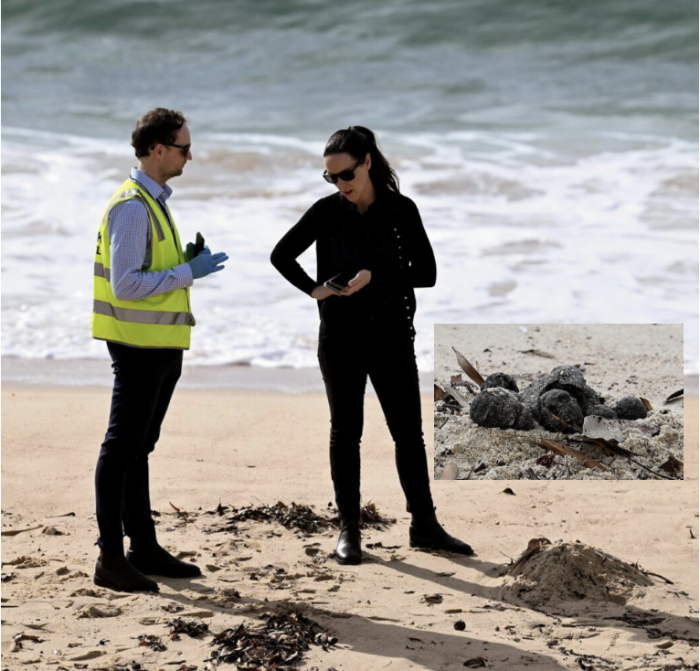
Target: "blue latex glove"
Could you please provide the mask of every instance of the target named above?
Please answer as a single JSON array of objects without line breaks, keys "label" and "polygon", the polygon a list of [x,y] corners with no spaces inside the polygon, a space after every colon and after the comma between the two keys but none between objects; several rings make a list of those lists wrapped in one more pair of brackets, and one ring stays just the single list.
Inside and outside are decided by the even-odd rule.
[{"label": "blue latex glove", "polygon": [[194,279],[199,279],[213,273],[224,269],[223,263],[228,260],[228,256],[224,252],[212,254],[207,246],[199,255],[187,262],[190,267]]}]

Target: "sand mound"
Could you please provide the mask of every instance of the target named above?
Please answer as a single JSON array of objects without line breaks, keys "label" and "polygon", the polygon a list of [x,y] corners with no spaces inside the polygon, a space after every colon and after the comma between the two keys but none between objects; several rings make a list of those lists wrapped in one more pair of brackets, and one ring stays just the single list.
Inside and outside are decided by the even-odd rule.
[{"label": "sand mound", "polygon": [[508,571],[507,584],[501,589],[501,599],[513,603],[522,604],[539,611],[555,610],[564,613],[570,609],[580,613],[582,600],[592,603],[606,602],[624,606],[630,599],[644,596],[646,588],[654,584],[641,569],[594,548],[580,543],[551,543],[545,539],[533,539],[526,551]]}]

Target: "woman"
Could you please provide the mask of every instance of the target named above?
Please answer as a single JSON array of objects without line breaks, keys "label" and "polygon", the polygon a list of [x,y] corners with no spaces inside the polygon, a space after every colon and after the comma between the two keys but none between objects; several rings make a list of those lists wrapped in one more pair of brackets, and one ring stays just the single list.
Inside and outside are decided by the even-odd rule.
[{"label": "woman", "polygon": [[[364,127],[356,126],[333,133],[324,150],[325,180],[336,185],[338,192],[315,203],[280,241],[271,254],[271,262],[289,282],[318,301],[321,320],[318,353],[331,413],[330,452],[331,471],[342,529],[335,554],[341,564],[356,564],[361,561],[360,510],[360,444],[363,426],[364,394],[368,375],[374,387],[396,446],[395,454],[399,477],[412,516],[410,546],[473,554],[471,547],[447,534],[436,519],[430,489],[428,468],[422,430],[419,382],[414,349],[415,331],[413,325],[415,306],[414,287],[433,287],[436,279],[435,259],[415,203],[400,194],[397,176],[377,146],[374,134]],[[317,255],[317,277],[314,281],[295,260],[315,242]],[[331,279],[336,289],[324,286]]]}]

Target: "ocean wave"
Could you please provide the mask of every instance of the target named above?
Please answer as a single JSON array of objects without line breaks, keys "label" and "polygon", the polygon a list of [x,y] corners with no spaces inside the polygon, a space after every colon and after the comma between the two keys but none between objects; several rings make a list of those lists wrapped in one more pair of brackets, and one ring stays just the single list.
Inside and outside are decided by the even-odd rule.
[{"label": "ocean wave", "polygon": [[[462,131],[439,134],[381,132],[386,151],[399,170],[404,192],[417,202],[438,258],[438,284],[434,289],[418,291],[417,348],[421,370],[432,370],[433,323],[664,322],[686,324],[686,373],[698,372],[698,295],[697,230],[677,222],[697,221],[696,152],[693,142],[653,135],[592,135],[585,147],[560,145],[552,135]],[[289,135],[201,133],[195,132],[195,160],[176,182],[172,207],[185,240],[200,229],[213,247],[227,251],[232,259],[225,272],[194,287],[193,298],[198,321],[189,358],[195,363],[306,367],[316,365],[315,349],[318,320],[315,303],[282,280],[268,262],[272,246],[315,200],[333,191],[320,177],[322,141]],[[106,201],[134,161],[126,142],[3,127],[3,147],[2,354],[34,358],[104,358],[104,346],[89,339],[93,239]],[[316,272],[312,249],[299,259],[310,274]],[[66,175],[80,176],[66,189]]]}]

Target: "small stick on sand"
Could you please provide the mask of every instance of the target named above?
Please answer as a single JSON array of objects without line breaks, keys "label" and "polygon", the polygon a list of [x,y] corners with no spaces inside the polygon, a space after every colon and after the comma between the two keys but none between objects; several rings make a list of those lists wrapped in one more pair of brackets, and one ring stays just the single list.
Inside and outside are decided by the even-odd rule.
[{"label": "small stick on sand", "polygon": [[586,468],[595,468],[604,472],[610,472],[607,468],[595,460],[572,448],[561,443],[560,443],[543,439],[537,442],[542,447],[562,456],[570,455],[583,463]]},{"label": "small stick on sand", "polygon": [[452,386],[446,385],[444,390],[445,394],[450,396],[456,400],[461,406],[465,408],[469,408],[469,404],[460,393],[456,391]]}]

